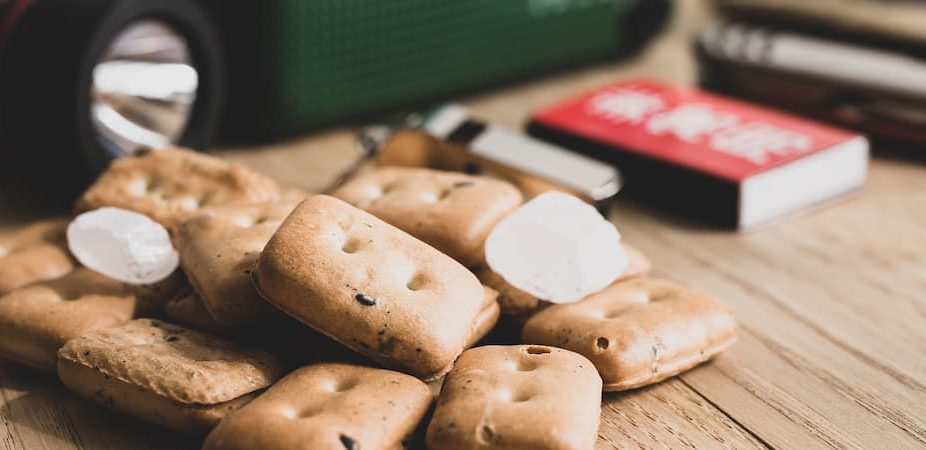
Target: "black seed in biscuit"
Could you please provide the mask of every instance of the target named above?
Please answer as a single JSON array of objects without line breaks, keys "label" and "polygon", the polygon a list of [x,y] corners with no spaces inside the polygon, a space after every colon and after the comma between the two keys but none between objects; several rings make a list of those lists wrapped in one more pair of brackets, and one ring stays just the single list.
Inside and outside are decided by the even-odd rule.
[{"label": "black seed in biscuit", "polygon": [[346,450],[359,450],[359,446],[357,444],[353,439],[348,436],[342,434],[340,436],[340,440]]},{"label": "black seed in biscuit", "polygon": [[372,306],[376,304],[376,299],[366,294],[359,293],[355,295],[355,299],[361,304],[365,306]]}]

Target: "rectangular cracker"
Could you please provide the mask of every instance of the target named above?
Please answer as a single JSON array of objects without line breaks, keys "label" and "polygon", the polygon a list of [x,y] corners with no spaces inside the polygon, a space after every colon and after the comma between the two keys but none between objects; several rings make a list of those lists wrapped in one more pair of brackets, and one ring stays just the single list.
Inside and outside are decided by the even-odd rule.
[{"label": "rectangular cracker", "polygon": [[[369,365],[372,361],[311,328],[307,327],[293,318],[281,312],[278,320],[241,327],[233,327],[217,322],[209,313],[191,286],[187,286],[167,301],[163,308],[163,316],[171,322],[222,337],[233,338],[240,342],[249,342],[268,350],[282,359],[287,365],[296,367],[321,362],[348,362]],[[493,326],[491,306],[487,304],[474,327],[474,339],[479,340],[484,333],[480,334],[491,322]]]},{"label": "rectangular cracker", "polygon": [[283,314],[264,300],[253,287],[250,276],[251,269],[264,246],[295,205],[286,203],[266,203],[260,204],[227,206],[207,209],[188,220],[180,226],[176,239],[182,266],[211,318],[220,324],[231,327],[249,326],[278,320]]},{"label": "rectangular cracker", "polygon": [[198,294],[190,286],[166,302],[163,309],[163,316],[167,319],[180,325],[189,327],[217,335],[227,335],[233,332],[234,328],[218,322],[209,314]]},{"label": "rectangular cracker", "polygon": [[465,347],[469,348],[475,345],[482,339],[491,332],[499,320],[500,314],[500,308],[497,300],[498,296],[498,292],[493,289],[484,286],[484,293],[482,306],[479,314],[473,323],[470,337]]},{"label": "rectangular cracker", "polygon": [[522,195],[514,186],[507,182],[483,176],[477,176],[421,168],[379,167],[356,177],[336,190],[333,195],[363,209],[442,251],[468,267],[472,267],[484,261],[483,247],[488,234],[496,223],[522,203]]},{"label": "rectangular cracker", "polygon": [[279,202],[290,203],[288,204],[297,205],[307,198],[314,194],[313,193],[300,187],[289,186],[291,187],[281,187]]},{"label": "rectangular cracker", "polygon": [[58,279],[42,281],[16,290],[0,298],[0,356],[34,367],[51,372],[55,372],[57,351],[68,341],[87,331],[120,325],[132,319],[139,305],[139,299],[131,287],[123,283],[109,279],[86,268],[81,267]]},{"label": "rectangular cracker", "polygon": [[[498,301],[503,315],[518,316],[525,318],[545,307],[548,303],[528,293],[509,284],[506,280],[486,266],[482,265],[475,272],[482,283],[498,291]],[[613,283],[647,276],[651,270],[651,263],[647,257],[629,244],[621,243],[621,245],[628,256],[629,263],[627,268]]]},{"label": "rectangular cracker", "polygon": [[613,285],[576,303],[550,306],[530,318],[523,328],[522,337],[525,342],[557,346],[581,353],[594,362],[604,381],[604,390],[609,391],[626,390],[651,384],[680,373],[708,360],[731,346],[736,339],[736,323],[731,310],[718,300],[669,281],[654,279],[636,279]]},{"label": "rectangular cracker", "polygon": [[247,406],[225,418],[209,435],[203,446],[203,450],[239,450],[262,449],[288,450],[306,449],[381,450],[402,448],[402,442],[411,434],[428,410],[432,397],[427,385],[414,377],[393,371],[346,364],[316,364],[299,369],[287,376]]},{"label": "rectangular cracker", "polygon": [[[354,352],[324,335],[306,326],[287,315],[281,313],[280,320],[243,327],[232,327],[219,323],[211,317],[197,294],[190,287],[167,302],[164,308],[164,316],[172,322],[221,337],[227,337],[255,344],[270,351],[284,360],[287,365],[298,366],[325,361],[371,363],[370,360]],[[486,323],[492,318],[488,315],[481,324]],[[486,315],[484,310],[482,317]]]},{"label": "rectangular cracker", "polygon": [[[345,362],[369,365],[372,361],[311,328],[306,327],[285,313],[282,321],[275,321],[242,328],[230,327],[214,320],[208,312],[197,294],[189,286],[186,291],[179,294],[167,302],[164,308],[164,316],[173,322],[220,336],[244,336],[281,357],[289,364],[297,366],[322,362]],[[470,336],[465,347],[472,347],[492,331],[500,316],[500,310],[496,299],[498,294],[490,288],[484,287],[485,293],[481,311],[473,323]],[[298,342],[299,346],[294,346],[293,342]]]},{"label": "rectangular cracker", "polygon": [[58,353],[59,377],[68,388],[111,409],[182,432],[205,431],[216,423],[224,413],[242,406],[253,393],[270,385],[283,375],[285,369],[275,357],[263,351],[244,347],[203,333],[152,319],[138,319],[119,327],[89,332],[68,342]]},{"label": "rectangular cracker", "polygon": [[136,211],[147,215],[172,231],[192,214],[202,208],[221,205],[269,202],[279,200],[280,188],[274,181],[243,166],[190,150],[174,148],[147,151],[147,152],[113,161],[110,166],[79,199],[76,206],[77,212],[84,212],[106,206],[111,206]]},{"label": "rectangular cracker", "polygon": [[591,362],[581,355],[562,349],[534,345],[484,346],[465,351],[446,378],[432,419],[427,430],[427,447],[432,450],[465,450],[483,448],[514,450],[592,450],[595,445],[599,423],[602,381]]},{"label": "rectangular cracker", "polygon": [[69,221],[63,218],[35,222],[16,230],[0,234],[0,297],[18,288],[34,282],[61,277],[71,271],[76,265],[67,248],[65,234]]},{"label": "rectangular cracker", "polygon": [[246,394],[229,401],[213,404],[187,404],[139,390],[134,386],[111,377],[103,376],[94,369],[70,360],[61,360],[58,364],[59,377],[67,380],[67,387],[74,392],[117,412],[124,413],[147,422],[154,423],[176,432],[195,434],[204,434],[212,428],[226,415],[241,408],[257,396],[257,392]]},{"label": "rectangular cracker", "polygon": [[423,378],[432,379],[444,375],[469,340],[473,323],[482,308],[485,291],[474,275],[456,261],[398,229],[367,213],[333,197],[318,195],[305,200],[283,223],[262,252],[252,274],[256,286],[264,298],[290,315],[371,359],[409,371]]}]

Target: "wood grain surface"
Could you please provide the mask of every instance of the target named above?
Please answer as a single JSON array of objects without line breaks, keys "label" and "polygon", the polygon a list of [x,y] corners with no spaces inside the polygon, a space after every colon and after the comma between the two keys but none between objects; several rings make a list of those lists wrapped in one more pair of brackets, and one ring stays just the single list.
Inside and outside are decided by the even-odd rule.
[{"label": "wood grain surface", "polygon": [[[870,183],[858,194],[820,210],[782,220],[746,233],[707,228],[620,197],[610,215],[626,239],[653,259],[655,272],[716,295],[732,305],[740,322],[740,340],[728,353],[706,365],[652,387],[605,395],[598,448],[926,448],[926,162],[907,161],[879,152],[872,163]],[[0,446],[6,449],[193,449],[201,443],[197,438],[178,436],[112,413],[68,393],[54,378],[0,361]],[[694,1],[681,1],[670,31],[634,61],[570,71],[461,99],[481,117],[517,129],[534,109],[618,78],[643,75],[691,84],[695,72],[688,45],[690,35],[706,23],[708,16]],[[323,189],[354,159],[352,130],[331,130],[259,149],[225,149],[222,156],[250,165],[286,183],[315,191]],[[43,212],[10,210],[0,197],[0,226],[11,227]]]}]

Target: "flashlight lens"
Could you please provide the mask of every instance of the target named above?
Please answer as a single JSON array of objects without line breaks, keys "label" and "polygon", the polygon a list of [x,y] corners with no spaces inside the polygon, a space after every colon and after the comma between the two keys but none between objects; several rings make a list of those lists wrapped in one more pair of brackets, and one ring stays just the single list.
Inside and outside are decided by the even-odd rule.
[{"label": "flashlight lens", "polygon": [[198,73],[191,60],[190,51],[186,40],[169,26],[158,20],[141,20],[130,24],[114,38],[93,71],[91,94],[90,116],[100,144],[114,157],[121,157],[142,149],[163,147],[178,141],[185,130],[196,96],[199,80]]}]

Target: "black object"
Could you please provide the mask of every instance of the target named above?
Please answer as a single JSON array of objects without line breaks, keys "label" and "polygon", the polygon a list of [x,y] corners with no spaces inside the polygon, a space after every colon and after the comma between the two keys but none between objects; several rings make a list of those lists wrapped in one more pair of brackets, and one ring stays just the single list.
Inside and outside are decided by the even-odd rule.
[{"label": "black object", "polygon": [[717,92],[748,99],[855,129],[871,135],[876,142],[903,149],[921,149],[926,142],[926,60],[923,53],[860,44],[848,40],[745,23],[729,23],[715,26],[701,34],[695,46],[701,67],[700,83],[704,87]]},{"label": "black object", "polygon": [[362,305],[367,306],[372,306],[376,304],[376,299],[366,294],[359,293],[355,295],[355,300]]},{"label": "black object", "polygon": [[0,135],[2,142],[0,153],[4,176],[14,173],[39,182],[28,184],[30,190],[38,187],[51,192],[73,194],[117,154],[99,138],[91,119],[91,87],[94,69],[116,36],[130,25],[143,20],[155,20],[167,26],[186,41],[191,63],[199,74],[196,95],[185,127],[176,142],[192,148],[204,148],[213,134],[219,108],[222,89],[221,52],[210,21],[196,3],[185,0],[17,0],[0,11]]}]

